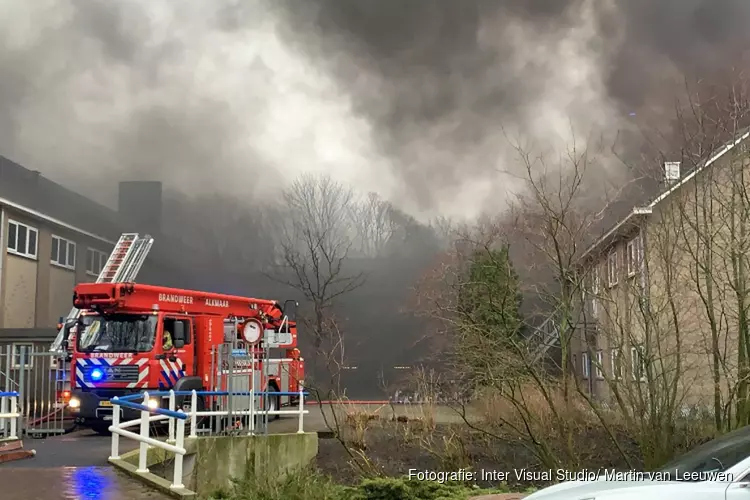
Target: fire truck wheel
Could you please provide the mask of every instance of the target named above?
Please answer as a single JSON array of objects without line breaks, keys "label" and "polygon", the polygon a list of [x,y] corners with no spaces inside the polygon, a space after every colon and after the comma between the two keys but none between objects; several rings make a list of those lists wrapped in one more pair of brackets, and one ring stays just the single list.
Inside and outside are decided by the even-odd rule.
[{"label": "fire truck wheel", "polygon": [[91,429],[97,434],[103,436],[107,436],[111,434],[109,430],[109,425],[105,424],[92,424]]},{"label": "fire truck wheel", "polygon": [[[268,400],[268,411],[276,411],[280,410],[280,396],[270,396]],[[281,416],[277,414],[275,415],[269,415],[268,418],[269,421],[274,420],[278,420]],[[268,392],[278,391],[274,387],[270,387]]]}]

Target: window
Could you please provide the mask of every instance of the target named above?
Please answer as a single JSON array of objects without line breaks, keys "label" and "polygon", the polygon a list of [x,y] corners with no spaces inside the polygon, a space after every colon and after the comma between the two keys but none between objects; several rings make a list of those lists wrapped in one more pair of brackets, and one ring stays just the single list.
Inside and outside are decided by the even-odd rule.
[{"label": "window", "polygon": [[582,364],[582,375],[585,380],[589,377],[589,367],[590,369],[589,357],[588,352],[582,352],[581,358]]},{"label": "window", "polygon": [[611,353],[612,371],[613,377],[616,379],[620,379],[622,376],[622,349],[613,349]]},{"label": "window", "polygon": [[603,379],[603,373],[602,369],[603,363],[603,352],[604,351],[600,350],[596,352],[596,360],[595,375],[597,379]]},{"label": "window", "polygon": [[632,371],[633,379],[643,381],[646,377],[646,369],[645,357],[643,347],[639,345],[631,347],[631,367]]},{"label": "window", "polygon": [[75,269],[76,251],[76,246],[75,242],[53,235],[52,237],[51,256],[51,263],[58,266],[73,270]]},{"label": "window", "polygon": [[33,359],[31,355],[33,351],[33,344],[29,343],[12,343],[13,361],[13,369],[31,368],[32,366]]},{"label": "window", "polygon": [[640,234],[628,242],[626,247],[627,257],[627,272],[629,277],[633,276],[641,269],[642,247]]},{"label": "window", "polygon": [[598,296],[600,292],[600,284],[599,271],[598,267],[594,267],[592,275],[592,288],[591,286],[592,294],[591,305],[592,313],[595,317],[598,313]]},{"label": "window", "polygon": [[9,220],[8,231],[8,253],[34,259],[38,258],[37,257],[38,230],[25,224]]},{"label": "window", "polygon": [[608,280],[608,285],[611,287],[618,283],[618,259],[617,250],[613,250],[609,255],[607,260]]},{"label": "window", "polygon": [[164,318],[163,323],[163,340],[166,341],[166,337],[167,331],[173,346],[174,344],[175,325],[180,322],[183,326],[183,330],[185,337],[185,345],[189,345],[191,342],[191,338],[190,321],[185,319],[168,318]]},{"label": "window", "polygon": [[87,265],[86,269],[88,274],[96,276],[100,275],[108,259],[108,255],[105,253],[98,250],[91,248],[87,248]]}]

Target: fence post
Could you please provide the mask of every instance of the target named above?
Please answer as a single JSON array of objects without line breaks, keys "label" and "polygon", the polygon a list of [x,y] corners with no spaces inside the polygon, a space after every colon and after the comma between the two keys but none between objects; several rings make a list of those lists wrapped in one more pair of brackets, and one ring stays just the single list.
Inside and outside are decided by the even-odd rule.
[{"label": "fence post", "polygon": [[[149,469],[147,468],[148,446],[147,442],[141,441],[139,449],[139,464],[136,473],[148,473]],[[141,410],[140,433],[141,438],[145,438],[149,437],[149,424],[150,412],[147,410]],[[148,392],[144,392],[142,404],[144,407],[148,408],[149,397]]]},{"label": "fence post", "polygon": [[17,434],[17,430],[18,416],[17,417],[18,409],[18,396],[10,396],[10,412],[13,416],[10,420],[10,431],[9,438],[14,439],[18,438]]},{"label": "fence post", "polygon": [[[254,382],[251,387],[250,394],[249,422],[248,429],[248,435],[255,435],[255,424],[256,414],[255,401],[256,395],[254,386]],[[253,374],[253,381],[254,379],[254,372]],[[253,362],[254,364],[254,357]]]},{"label": "fence post", "polygon": [[[5,397],[0,397],[0,414],[10,413],[11,412],[7,409],[10,402],[9,398]],[[5,418],[0,418],[0,435],[4,435],[6,433],[8,424]],[[2,352],[0,349],[0,355]],[[9,390],[4,392],[10,392]]]},{"label": "fence post", "polygon": [[[176,489],[185,488],[182,482],[183,476],[183,466],[184,454],[177,453],[175,456],[173,482],[169,489]],[[177,429],[176,444],[177,448],[184,448],[185,420],[183,419],[177,419],[176,425]],[[184,413],[181,409],[178,413]],[[175,418],[169,417],[173,420]]]},{"label": "fence post", "polygon": [[303,425],[304,419],[304,390],[302,385],[300,383],[299,392],[299,397],[298,420],[298,433],[304,433],[303,429],[304,423]]},{"label": "fence post", "polygon": [[113,416],[112,425],[110,429],[112,429],[111,454],[109,459],[119,459],[119,434],[113,430],[119,428],[120,420],[120,412],[121,408],[119,405],[117,397],[113,397]]},{"label": "fence post", "polygon": [[190,420],[191,418],[190,427],[190,438],[197,438],[197,391],[192,389],[191,398],[191,413]]},{"label": "fence post", "polygon": [[[175,443],[175,423],[174,418],[170,418],[168,422],[169,432],[167,443]],[[175,394],[174,390],[169,390],[169,410],[174,412],[176,407]]]}]

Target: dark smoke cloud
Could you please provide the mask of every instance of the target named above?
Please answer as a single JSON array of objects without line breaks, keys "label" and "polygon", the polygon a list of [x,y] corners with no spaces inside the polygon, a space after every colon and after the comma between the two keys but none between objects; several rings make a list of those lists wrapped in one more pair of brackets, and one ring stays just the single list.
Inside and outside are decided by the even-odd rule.
[{"label": "dark smoke cloud", "polygon": [[0,153],[58,180],[88,188],[101,199],[112,194],[103,185],[125,178],[167,178],[186,190],[215,189],[265,195],[305,169],[327,172],[364,190],[375,189],[415,214],[445,211],[468,216],[485,207],[501,207],[507,193],[521,188],[515,178],[497,172],[515,168],[502,129],[552,148],[571,140],[571,126],[581,137],[594,130],[615,131],[629,127],[631,113],[669,105],[683,75],[725,70],[750,43],[750,3],[745,0],[336,0],[196,1],[136,0],[125,2],[85,0],[5,0],[0,8]]}]

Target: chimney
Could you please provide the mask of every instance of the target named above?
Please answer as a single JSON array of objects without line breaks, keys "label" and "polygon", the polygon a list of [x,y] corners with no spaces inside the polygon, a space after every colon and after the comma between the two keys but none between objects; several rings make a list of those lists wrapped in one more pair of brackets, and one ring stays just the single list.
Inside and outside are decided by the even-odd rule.
[{"label": "chimney", "polygon": [[118,210],[125,230],[129,231],[155,234],[159,234],[161,230],[162,212],[162,183],[158,181],[124,181],[119,183],[118,190]]},{"label": "chimney", "polygon": [[664,168],[665,182],[668,187],[670,187],[677,183],[680,179],[681,174],[680,173],[681,162],[664,162]]}]

